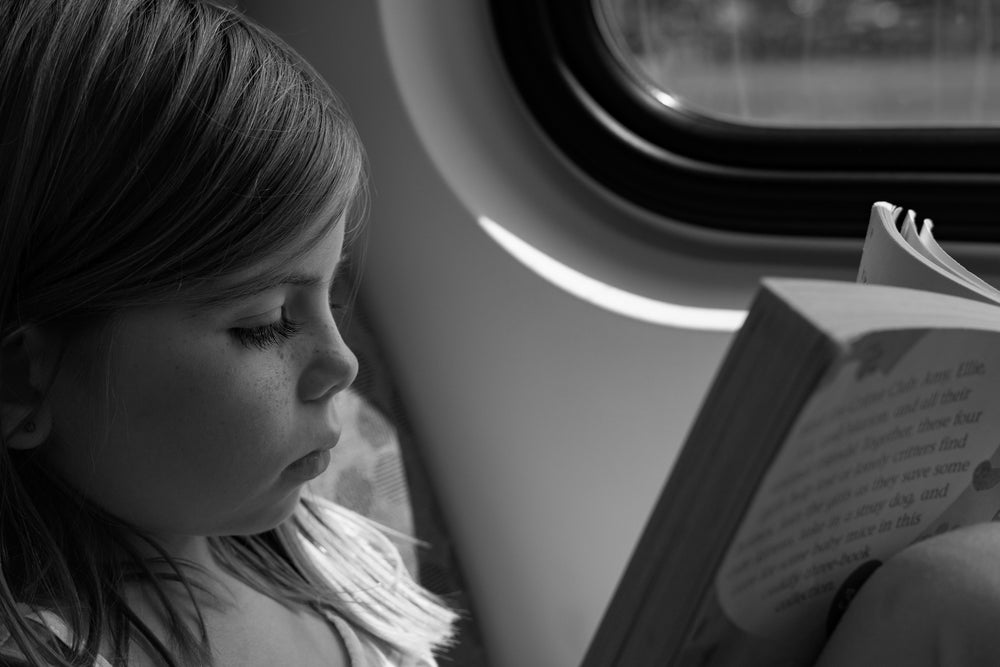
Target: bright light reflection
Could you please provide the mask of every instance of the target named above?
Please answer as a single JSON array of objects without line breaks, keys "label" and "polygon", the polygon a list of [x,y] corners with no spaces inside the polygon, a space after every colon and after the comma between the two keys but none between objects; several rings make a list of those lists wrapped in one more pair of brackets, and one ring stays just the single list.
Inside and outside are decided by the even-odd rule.
[{"label": "bright light reflection", "polygon": [[746,316],[746,310],[693,307],[669,303],[634,294],[589,277],[563,264],[535,248],[489,218],[479,216],[478,222],[491,238],[523,264],[550,283],[579,298],[606,310],[638,320],[661,325],[688,329],[731,332],[737,330],[742,324]]},{"label": "bright light reflection", "polygon": [[682,107],[680,100],[674,96],[660,90],[654,89],[652,91],[652,96],[663,105],[674,110],[678,110]]}]

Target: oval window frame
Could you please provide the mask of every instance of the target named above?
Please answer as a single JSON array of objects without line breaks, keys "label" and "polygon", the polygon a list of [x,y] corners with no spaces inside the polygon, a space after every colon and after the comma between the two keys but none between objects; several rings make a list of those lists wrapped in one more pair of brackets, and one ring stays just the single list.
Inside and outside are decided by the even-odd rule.
[{"label": "oval window frame", "polygon": [[591,0],[490,0],[490,11],[501,54],[514,85],[531,115],[560,151],[587,175],[613,193],[655,214],[654,230],[667,235],[678,222],[719,231],[797,237],[863,238],[872,202],[889,200],[944,223],[936,229],[945,241],[985,242],[1000,241],[995,209],[1000,209],[1000,131],[974,128],[910,128],[888,129],[768,128],[722,121],[679,106],[671,108],[654,98],[651,87],[621,63],[603,38]]}]

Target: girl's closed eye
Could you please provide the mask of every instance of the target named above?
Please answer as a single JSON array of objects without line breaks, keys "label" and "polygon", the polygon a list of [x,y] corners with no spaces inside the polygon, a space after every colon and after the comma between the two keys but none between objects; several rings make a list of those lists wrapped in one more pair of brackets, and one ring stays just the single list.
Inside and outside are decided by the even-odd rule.
[{"label": "girl's closed eye", "polygon": [[[288,317],[284,307],[282,307],[280,317],[276,320],[257,326],[231,328],[230,332],[237,341],[247,348],[257,348],[263,350],[282,343],[297,334],[301,329],[303,324]],[[343,315],[349,304],[335,297],[332,287],[328,295],[328,306],[331,312],[335,317]]]},{"label": "girl's closed eye", "polygon": [[279,344],[289,339],[300,331],[302,326],[299,322],[289,319],[286,314],[282,307],[280,319],[261,325],[250,327],[231,327],[230,332],[237,341],[247,348],[256,348],[264,350]]}]

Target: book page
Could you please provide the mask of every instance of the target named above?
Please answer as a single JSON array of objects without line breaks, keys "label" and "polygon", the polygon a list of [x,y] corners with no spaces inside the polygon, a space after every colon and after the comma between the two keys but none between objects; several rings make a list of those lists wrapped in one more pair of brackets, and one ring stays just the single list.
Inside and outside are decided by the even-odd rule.
[{"label": "book page", "polygon": [[[878,202],[872,208],[857,280],[862,283],[891,285],[919,289],[1000,304],[1000,295],[994,289],[983,290],[965,278],[961,272],[956,272],[946,263],[939,261],[929,249],[925,252],[916,248],[905,239],[897,226],[897,220],[902,213],[901,209],[885,202]],[[910,211],[903,216],[902,226],[913,225],[914,212]]]},{"label": "book page", "polygon": [[858,340],[806,404],[758,490],[715,578],[715,597],[701,608],[691,643],[682,653],[681,665],[710,664],[714,667],[788,660],[788,664],[810,664],[858,587],[882,561],[911,543],[965,524],[1000,518],[1000,409],[995,400],[1000,384],[1000,346],[996,333],[954,330],[875,332]]},{"label": "book page", "polygon": [[933,222],[929,219],[924,219],[921,229],[917,231],[914,212],[910,210],[905,215],[899,227],[900,235],[910,246],[926,258],[951,274],[958,279],[963,281],[972,289],[980,292],[984,295],[1000,302],[1000,291],[968,270],[948,254],[938,243],[933,235]]},{"label": "book page", "polygon": [[924,219],[918,238],[918,242],[928,256],[955,275],[961,278],[978,290],[992,299],[1000,301],[1000,291],[964,267],[941,247],[933,235],[933,222],[929,219]]},{"label": "book page", "polygon": [[930,250],[926,245],[917,228],[915,220],[915,211],[909,210],[904,213],[901,220],[897,217],[896,225],[902,238],[915,250],[927,259],[948,271],[948,266],[940,261]]}]

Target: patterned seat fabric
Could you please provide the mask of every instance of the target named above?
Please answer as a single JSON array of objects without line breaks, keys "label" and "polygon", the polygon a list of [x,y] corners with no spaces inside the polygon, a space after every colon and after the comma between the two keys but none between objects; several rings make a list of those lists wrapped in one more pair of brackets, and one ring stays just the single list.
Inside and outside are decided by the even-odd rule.
[{"label": "patterned seat fabric", "polygon": [[[488,663],[454,548],[421,459],[420,447],[407,421],[404,410],[374,336],[360,304],[355,303],[340,324],[341,333],[359,359],[359,374],[353,386],[338,397],[342,432],[341,440],[334,450],[330,469],[310,485],[312,491],[420,541],[420,546],[405,540],[395,540],[409,569],[423,586],[443,598],[462,614],[455,646],[439,659],[441,664],[483,667]],[[354,289],[346,279],[337,288],[334,299],[347,302]]]}]

